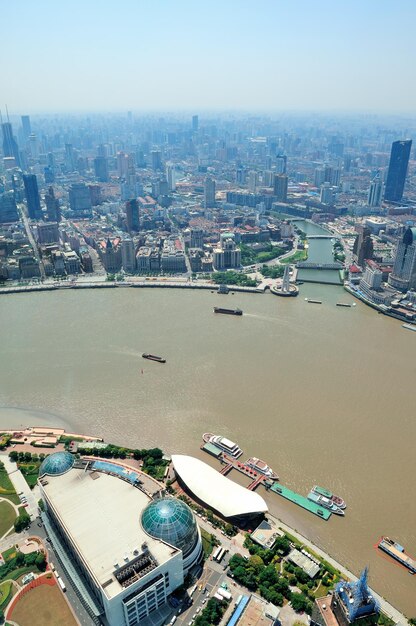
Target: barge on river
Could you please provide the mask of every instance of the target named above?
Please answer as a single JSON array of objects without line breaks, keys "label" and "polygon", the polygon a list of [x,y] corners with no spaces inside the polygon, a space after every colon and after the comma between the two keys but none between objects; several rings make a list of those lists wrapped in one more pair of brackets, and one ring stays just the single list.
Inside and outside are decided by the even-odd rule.
[{"label": "barge on river", "polygon": [[143,358],[161,363],[166,363],[166,359],[162,358],[162,357],[154,355],[147,353],[143,353],[142,356]]},{"label": "barge on river", "polygon": [[407,568],[411,574],[416,574],[416,560],[407,555],[404,550],[404,547],[388,537],[385,536],[381,538],[378,544],[378,548],[380,549],[397,561]]},{"label": "barge on river", "polygon": [[232,315],[240,316],[244,314],[242,310],[238,308],[234,309],[223,308],[219,307],[214,307],[213,311],[216,313]]}]

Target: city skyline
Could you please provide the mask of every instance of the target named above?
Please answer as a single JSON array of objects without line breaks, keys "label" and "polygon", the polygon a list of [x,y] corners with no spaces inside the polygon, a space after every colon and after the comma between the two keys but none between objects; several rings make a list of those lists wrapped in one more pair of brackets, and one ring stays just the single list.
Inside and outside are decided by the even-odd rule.
[{"label": "city skyline", "polygon": [[[77,0],[69,7],[56,5],[49,0],[42,0],[34,5],[28,2],[4,8],[0,35],[5,49],[13,50],[12,60],[2,66],[3,101],[14,114],[56,111],[173,110],[338,111],[409,112],[416,106],[416,86],[408,78],[412,72],[411,39],[395,34],[416,18],[416,9],[413,3],[403,0],[393,5],[384,1],[377,4],[377,11],[369,4],[353,1],[337,11],[327,0],[312,4],[303,0],[289,5],[265,0],[254,6],[230,1],[224,7],[217,2],[196,7],[186,0],[170,4],[162,1],[150,4],[125,0],[114,7],[108,3],[99,6],[82,4]],[[16,35],[26,45],[16,46]]]}]

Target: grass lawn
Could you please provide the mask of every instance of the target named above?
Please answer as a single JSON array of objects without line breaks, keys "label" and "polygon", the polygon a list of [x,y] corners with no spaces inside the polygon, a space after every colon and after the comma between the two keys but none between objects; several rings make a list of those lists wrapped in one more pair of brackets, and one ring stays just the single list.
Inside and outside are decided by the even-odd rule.
[{"label": "grass lawn", "polygon": [[19,624],[19,626],[58,626],[76,626],[76,622],[58,586],[41,585],[27,593],[23,598],[19,600],[11,615],[11,619]]},{"label": "grass lawn", "polygon": [[16,548],[14,547],[12,547],[2,553],[2,556],[5,562],[15,557],[17,553]]},{"label": "grass lawn", "polygon": [[0,538],[13,526],[16,516],[14,508],[6,501],[2,501],[0,504]]},{"label": "grass lawn", "polygon": [[0,470],[0,493],[3,491],[7,492],[11,492],[15,493],[14,487],[13,486],[6,471],[3,469],[4,470]]},{"label": "grass lawn", "polygon": [[6,581],[0,584],[0,610],[4,610],[7,605],[10,601],[13,596],[16,592],[15,586],[13,585],[11,581]]},{"label": "grass lawn", "polygon": [[298,250],[295,252],[290,256],[286,258],[281,260],[280,263],[283,264],[294,263],[307,260],[308,256],[307,250]]},{"label": "grass lawn", "polygon": [[205,558],[208,558],[212,552],[214,548],[214,544],[212,543],[212,539],[211,534],[204,529],[200,528],[201,534],[202,544]]}]

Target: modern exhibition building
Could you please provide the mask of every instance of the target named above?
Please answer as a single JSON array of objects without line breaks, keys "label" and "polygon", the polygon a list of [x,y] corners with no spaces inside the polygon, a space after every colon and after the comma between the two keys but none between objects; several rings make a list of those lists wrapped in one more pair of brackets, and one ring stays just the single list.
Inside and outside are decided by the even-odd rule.
[{"label": "modern exhibition building", "polygon": [[264,499],[259,495],[225,477],[209,465],[194,457],[183,455],[173,455],[172,460],[175,472],[179,482],[193,496],[204,505],[224,518],[239,525],[244,525],[253,519],[267,512],[268,508]]},{"label": "modern exhibition building", "polygon": [[39,483],[45,507],[44,519],[46,528],[62,566],[72,581],[84,604],[96,621],[110,626],[146,624],[160,625],[165,621],[168,610],[167,597],[183,583],[185,575],[202,558],[202,546],[199,528],[191,509],[182,501],[161,495],[160,485],[139,471],[113,462],[77,459],[67,452],[58,452],[46,457],[40,468]]}]

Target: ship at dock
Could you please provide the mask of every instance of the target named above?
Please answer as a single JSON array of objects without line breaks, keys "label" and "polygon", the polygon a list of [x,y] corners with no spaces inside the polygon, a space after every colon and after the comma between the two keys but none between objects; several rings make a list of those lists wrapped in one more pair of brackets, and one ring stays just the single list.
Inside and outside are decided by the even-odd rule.
[{"label": "ship at dock", "polygon": [[147,353],[143,353],[142,356],[143,358],[161,363],[166,363],[166,359],[162,358],[162,357],[154,355]]},{"label": "ship at dock", "polygon": [[388,537],[385,536],[381,538],[378,544],[378,548],[380,549],[407,568],[411,574],[416,574],[416,560],[407,555],[404,550],[404,547],[398,543]]},{"label": "ship at dock", "polygon": [[209,443],[215,446],[223,452],[236,459],[240,457],[243,452],[239,446],[234,442],[222,436],[209,433],[204,433],[202,438],[205,443]]},{"label": "ship at dock", "polygon": [[214,313],[224,314],[240,316],[244,314],[242,310],[238,308],[234,309],[223,308],[219,307],[214,307],[214,310],[213,308]]},{"label": "ship at dock", "polygon": [[311,490],[307,497],[311,501],[318,505],[327,509],[333,513],[337,515],[344,516],[345,514],[344,510],[335,505],[332,500],[324,496],[318,494]]},{"label": "ship at dock", "polygon": [[311,491],[318,495],[325,497],[332,501],[335,505],[341,509],[346,509],[346,504],[344,500],[327,489],[315,485]]},{"label": "ship at dock", "polygon": [[264,461],[261,460],[256,457],[251,457],[246,461],[246,465],[257,472],[265,476],[270,479],[278,480],[277,474],[273,471],[271,467],[267,465]]}]

